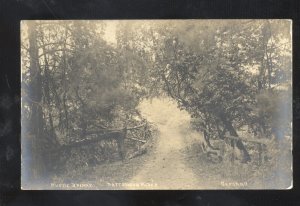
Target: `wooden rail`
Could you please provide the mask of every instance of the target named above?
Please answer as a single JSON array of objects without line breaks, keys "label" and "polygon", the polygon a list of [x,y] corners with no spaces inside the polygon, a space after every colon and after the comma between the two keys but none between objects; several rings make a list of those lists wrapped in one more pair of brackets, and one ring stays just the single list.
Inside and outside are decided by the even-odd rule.
[{"label": "wooden rail", "polygon": [[[249,142],[250,143],[255,144],[257,145],[258,155],[258,161],[260,166],[262,164],[264,159],[266,155],[266,153],[265,149],[268,143],[269,143],[268,140],[264,140],[260,139],[259,140],[255,139],[247,139],[234,136],[226,135],[225,138],[237,141]],[[235,146],[233,146],[232,149],[232,157],[233,163],[235,158],[235,154],[234,152]]]},{"label": "wooden rail", "polygon": [[234,136],[226,135],[225,138],[237,140],[244,141],[244,142],[248,142],[256,144],[268,144],[268,140],[258,139],[253,139],[247,138],[247,139]]},{"label": "wooden rail", "polygon": [[127,137],[127,132],[130,131],[139,129],[147,126],[147,123],[144,123],[133,127],[109,129],[104,129],[86,132],[85,135],[91,135],[95,134],[96,136],[97,137],[87,138],[78,141],[74,141],[68,144],[59,146],[59,147],[48,151],[49,153],[67,150],[72,148],[79,147],[93,143],[95,143],[102,140],[115,139],[117,142],[119,152],[121,157],[124,158],[124,152],[125,154],[124,147],[124,140],[127,138],[131,140],[140,142],[145,143],[147,141],[132,137]]},{"label": "wooden rail", "polygon": [[137,126],[125,128],[121,128],[107,129],[101,129],[92,131],[88,131],[85,133],[86,135],[97,134],[101,133],[106,132],[105,134],[107,134],[107,132],[118,132],[131,130],[135,130],[140,128],[146,125],[148,123],[144,123],[142,124],[141,124]]}]

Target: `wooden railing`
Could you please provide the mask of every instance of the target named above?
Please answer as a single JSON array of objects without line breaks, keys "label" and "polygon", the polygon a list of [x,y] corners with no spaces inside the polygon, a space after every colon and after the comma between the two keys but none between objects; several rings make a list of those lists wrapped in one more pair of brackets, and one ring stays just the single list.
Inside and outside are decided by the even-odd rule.
[{"label": "wooden railing", "polygon": [[266,156],[267,149],[266,151],[266,149],[269,142],[268,143],[268,140],[262,139],[243,138],[234,136],[228,136],[230,135],[225,136],[225,141],[228,140],[232,140],[234,144],[233,145],[231,148],[232,148],[232,157],[233,163],[236,157],[235,154],[235,145],[236,141],[241,141],[245,143],[249,143],[256,146],[258,154],[258,164],[260,165],[263,163]]},{"label": "wooden railing", "polygon": [[80,140],[74,141],[64,145],[59,146],[59,147],[49,151],[50,153],[52,152],[65,151],[74,148],[88,145],[104,140],[109,140],[111,139],[116,140],[118,147],[118,151],[122,159],[124,159],[125,155],[125,150],[124,143],[125,139],[127,139],[144,143],[146,143],[146,140],[140,138],[133,135],[128,136],[128,132],[130,132],[142,129],[144,136],[148,126],[148,123],[144,123],[139,125],[131,127],[120,128],[108,129],[103,129],[85,132],[85,136],[86,138]]}]

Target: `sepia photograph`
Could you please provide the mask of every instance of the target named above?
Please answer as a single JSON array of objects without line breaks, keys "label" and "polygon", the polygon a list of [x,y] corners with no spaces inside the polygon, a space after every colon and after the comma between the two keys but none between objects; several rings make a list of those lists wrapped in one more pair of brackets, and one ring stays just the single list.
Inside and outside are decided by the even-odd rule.
[{"label": "sepia photograph", "polygon": [[192,19],[184,20],[21,20],[21,190],[210,190],[293,189],[292,123],[292,21],[287,19],[247,19],[209,20]]}]

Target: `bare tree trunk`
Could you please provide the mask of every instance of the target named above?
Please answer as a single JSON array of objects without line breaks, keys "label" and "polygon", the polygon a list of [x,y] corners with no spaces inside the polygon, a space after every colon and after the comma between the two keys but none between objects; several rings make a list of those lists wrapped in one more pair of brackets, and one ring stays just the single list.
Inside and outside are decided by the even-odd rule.
[{"label": "bare tree trunk", "polygon": [[38,52],[36,30],[36,23],[31,21],[28,25],[29,44],[30,66],[30,76],[31,80],[30,85],[30,92],[29,97],[31,100],[31,106],[30,129],[30,135],[32,138],[32,164],[30,167],[32,174],[31,178],[34,180],[40,179],[44,173],[44,169],[43,152],[42,154],[43,148],[43,140],[42,142],[43,134],[43,118],[42,103],[41,105],[42,99],[42,89],[40,67],[39,69]]}]

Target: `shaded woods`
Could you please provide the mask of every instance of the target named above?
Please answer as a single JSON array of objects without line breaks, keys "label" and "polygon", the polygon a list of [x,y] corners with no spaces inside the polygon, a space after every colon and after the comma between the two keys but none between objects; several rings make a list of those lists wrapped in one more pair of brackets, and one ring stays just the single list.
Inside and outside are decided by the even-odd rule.
[{"label": "shaded woods", "polygon": [[187,111],[192,118],[191,127],[205,138],[200,151],[207,157],[207,161],[219,164],[231,162],[238,168],[249,165],[256,170],[273,168],[275,178],[283,178],[280,187],[290,187],[291,164],[291,47],[290,22],[285,20],[198,21],[113,21],[22,21],[22,157],[22,179],[39,183],[49,177],[63,171],[86,172],[90,166],[132,158],[143,153],[151,136],[152,129],[147,120],[140,113],[138,106],[142,100],[155,97],[168,96],[176,102],[181,110]]},{"label": "shaded woods", "polygon": [[[75,169],[90,164],[94,164],[116,158],[113,154],[124,157],[128,151],[124,151],[124,138],[129,131],[134,144],[128,143],[128,148],[137,147],[145,142],[149,131],[146,122],[135,108],[144,91],[140,86],[143,76],[134,73],[133,68],[125,65],[130,63],[139,67],[140,62],[133,60],[127,61],[121,56],[123,52],[109,45],[101,37],[104,27],[104,23],[74,22],[27,22],[23,27],[25,35],[22,47],[22,111],[23,159],[32,179],[44,178],[46,173],[51,173],[55,168],[62,169],[63,165],[70,169]],[[140,138],[134,138],[132,132]],[[133,80],[127,78],[128,74]],[[137,129],[141,127],[141,132]]]}]

